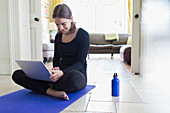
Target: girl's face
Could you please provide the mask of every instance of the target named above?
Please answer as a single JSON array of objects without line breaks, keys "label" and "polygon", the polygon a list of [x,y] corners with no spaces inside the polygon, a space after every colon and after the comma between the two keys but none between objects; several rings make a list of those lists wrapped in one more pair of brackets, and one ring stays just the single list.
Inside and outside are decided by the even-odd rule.
[{"label": "girl's face", "polygon": [[73,17],[71,17],[71,19],[62,18],[58,17],[55,17],[54,20],[57,26],[59,31],[60,31],[64,34],[70,33],[69,32],[69,31],[71,27],[71,22],[73,22]]}]

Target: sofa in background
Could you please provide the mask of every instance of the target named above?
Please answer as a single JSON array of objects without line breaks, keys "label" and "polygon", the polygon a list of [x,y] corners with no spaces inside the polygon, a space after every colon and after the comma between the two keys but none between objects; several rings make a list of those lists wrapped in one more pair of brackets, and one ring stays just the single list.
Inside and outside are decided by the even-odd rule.
[{"label": "sofa in background", "polygon": [[124,62],[128,64],[129,65],[131,65],[131,47],[133,46],[129,45],[125,45],[121,47],[120,50],[120,55]]},{"label": "sofa in background", "polygon": [[43,54],[43,62],[46,63],[52,61],[54,54],[54,43],[51,43],[50,38],[50,34],[48,33],[43,32],[42,35],[42,40]]},{"label": "sofa in background", "polygon": [[131,65],[131,55],[132,41],[132,37],[128,37],[127,44],[127,45],[122,46],[120,49],[120,55],[124,62],[128,64],[129,65]]},{"label": "sofa in background", "polygon": [[111,58],[113,58],[113,54],[116,53],[120,53],[120,48],[125,45],[127,45],[128,36],[129,37],[132,35],[128,33],[119,33],[118,35],[118,39],[116,40],[105,40],[105,34],[99,33],[90,33],[90,46],[89,53],[96,54],[101,53],[99,54],[103,53],[107,53],[111,54]]}]

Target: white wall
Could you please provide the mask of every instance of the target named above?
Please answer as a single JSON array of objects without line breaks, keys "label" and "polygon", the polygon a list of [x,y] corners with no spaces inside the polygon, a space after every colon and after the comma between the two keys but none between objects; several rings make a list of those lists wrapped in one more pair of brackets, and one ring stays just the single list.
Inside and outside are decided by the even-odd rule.
[{"label": "white wall", "polygon": [[0,44],[0,74],[9,74],[10,70],[10,62],[9,57],[10,59],[9,55],[10,57],[9,42],[9,34],[8,30],[9,32],[8,21],[8,1],[6,0],[0,0],[0,16],[1,14],[0,19],[0,41],[1,39]]},{"label": "white wall", "polygon": [[142,11],[141,31],[141,58],[140,56],[141,64],[141,75],[145,77],[148,77],[152,79],[158,79],[164,81],[165,84],[169,83],[170,76],[169,72],[170,58],[170,1],[168,0],[143,0]]}]

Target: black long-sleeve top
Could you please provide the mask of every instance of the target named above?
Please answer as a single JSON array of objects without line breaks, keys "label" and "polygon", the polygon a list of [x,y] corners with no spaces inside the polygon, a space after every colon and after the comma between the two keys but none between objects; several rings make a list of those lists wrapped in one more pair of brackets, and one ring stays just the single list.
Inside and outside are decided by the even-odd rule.
[{"label": "black long-sleeve top", "polygon": [[71,41],[67,43],[61,42],[62,34],[57,34],[55,38],[54,58],[53,61],[53,67],[60,67],[61,70],[65,73],[66,73],[71,70],[78,70],[86,75],[86,71],[87,65],[86,58],[88,53],[89,47],[89,34],[84,29],[80,28],[79,28],[77,32],[76,37]]}]

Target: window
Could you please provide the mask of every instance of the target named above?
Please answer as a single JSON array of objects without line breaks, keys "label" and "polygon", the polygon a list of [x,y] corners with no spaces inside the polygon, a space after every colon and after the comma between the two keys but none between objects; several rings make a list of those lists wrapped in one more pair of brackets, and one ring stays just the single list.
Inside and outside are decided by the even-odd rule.
[{"label": "window", "polygon": [[71,9],[73,14],[73,18],[77,25],[87,30],[88,32],[93,33],[119,33],[123,32],[123,33],[127,32],[128,26],[127,22],[128,22],[127,12],[129,12],[125,9],[127,9],[127,0],[64,0],[64,3],[68,4],[68,5]]}]

